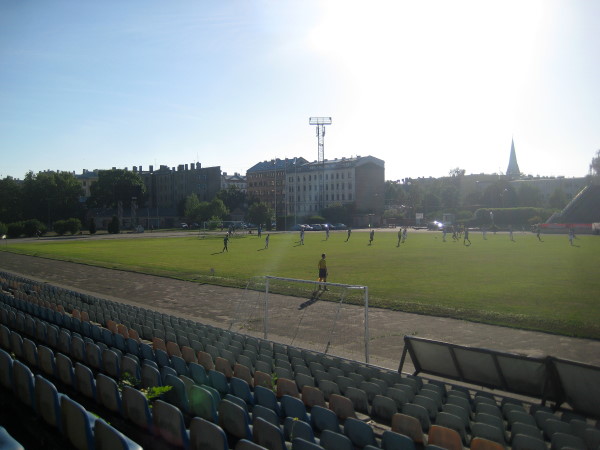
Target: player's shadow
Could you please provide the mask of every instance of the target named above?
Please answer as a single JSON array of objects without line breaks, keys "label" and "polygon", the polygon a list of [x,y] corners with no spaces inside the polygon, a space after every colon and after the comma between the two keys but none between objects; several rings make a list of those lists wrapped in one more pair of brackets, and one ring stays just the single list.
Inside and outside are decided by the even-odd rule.
[{"label": "player's shadow", "polygon": [[267,248],[262,248],[260,249],[256,250],[258,251],[263,251],[269,249]]},{"label": "player's shadow", "polygon": [[294,247],[298,247],[303,245],[299,242],[297,242],[294,246]]},{"label": "player's shadow", "polygon": [[211,253],[211,255],[218,255],[224,253],[223,251],[221,251],[217,252]]},{"label": "player's shadow", "polygon": [[306,308],[317,302],[324,291],[318,290],[313,292],[311,298],[307,301],[299,305],[298,309],[301,310]]}]

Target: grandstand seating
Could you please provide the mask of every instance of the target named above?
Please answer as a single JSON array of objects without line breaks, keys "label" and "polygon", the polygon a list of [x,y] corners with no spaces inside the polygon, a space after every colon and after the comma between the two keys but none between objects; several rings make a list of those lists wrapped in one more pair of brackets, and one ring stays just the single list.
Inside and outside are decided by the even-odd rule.
[{"label": "grandstand seating", "polygon": [[[473,382],[515,387],[515,392],[569,403],[575,410],[555,411],[503,395],[396,372],[238,334],[180,318],[39,283],[0,272],[0,387],[42,418],[45,423],[78,448],[142,448],[136,443],[191,448],[253,448],[251,442],[269,448],[421,448],[427,445],[455,448],[491,449],[511,445],[515,448],[599,448],[600,431],[590,418],[597,416],[596,392],[589,386],[598,386],[596,368],[557,359],[540,361],[517,358],[524,372],[511,371],[510,355],[454,347],[454,359],[445,346],[435,344],[414,351],[420,369],[433,369]],[[549,363],[556,364],[557,378],[550,381],[565,388],[561,394],[546,393],[547,372],[540,375],[539,368],[547,369]],[[171,390],[150,401],[139,389],[171,385]],[[427,368],[421,352],[433,353],[438,360]],[[478,364],[484,365],[485,373],[466,370]],[[535,373],[532,379],[524,380],[523,373]]]}]

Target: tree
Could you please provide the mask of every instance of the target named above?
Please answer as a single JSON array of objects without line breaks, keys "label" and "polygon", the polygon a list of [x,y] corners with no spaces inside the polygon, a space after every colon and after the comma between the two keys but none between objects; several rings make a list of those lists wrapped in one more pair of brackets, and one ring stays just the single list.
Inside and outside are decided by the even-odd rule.
[{"label": "tree", "polygon": [[247,216],[248,221],[252,223],[259,224],[264,224],[262,223],[270,224],[273,215],[273,211],[266,203],[258,202],[251,205],[248,211]]},{"label": "tree", "polygon": [[201,203],[195,193],[193,193],[186,197],[184,204],[184,216],[191,222],[201,222],[202,210]]},{"label": "tree", "polygon": [[600,150],[597,150],[596,154],[593,158],[590,165],[590,169],[594,175],[599,176],[600,176]]},{"label": "tree", "polygon": [[241,191],[237,186],[231,186],[227,189],[224,189],[218,192],[216,196],[218,199],[222,200],[224,204],[228,209],[230,211],[234,210],[237,208],[243,208],[246,203],[246,196],[245,192]]},{"label": "tree", "polygon": [[90,218],[88,228],[90,235],[94,235],[96,232],[96,224],[94,218]]},{"label": "tree", "polygon": [[91,206],[98,206],[112,208],[117,207],[118,201],[122,202],[123,207],[127,208],[131,207],[132,199],[136,197],[136,203],[140,206],[145,205],[146,189],[143,181],[138,173],[120,169],[112,169],[98,171],[98,181],[92,185],[90,189],[91,193],[90,202]]},{"label": "tree", "polygon": [[523,182],[518,191],[518,201],[520,206],[527,207],[537,207],[542,205],[542,194],[540,190],[535,186]]},{"label": "tree", "polygon": [[457,177],[464,176],[466,171],[463,169],[459,169],[461,168],[457,167],[452,169],[449,171],[449,176],[453,177]]},{"label": "tree", "polygon": [[214,198],[209,205],[209,213],[210,217],[217,217],[220,219],[222,219],[229,214],[229,211],[222,200],[218,198]]},{"label": "tree", "polygon": [[21,188],[16,180],[9,176],[8,176],[0,181],[0,222],[8,223],[18,221],[23,218],[22,197],[22,192]]},{"label": "tree", "polygon": [[568,201],[567,197],[565,193],[561,187],[557,187],[549,198],[548,201],[550,208],[562,209],[565,207]]},{"label": "tree", "polygon": [[500,180],[487,187],[483,194],[483,203],[485,207],[500,208],[507,208],[517,206],[517,195],[512,185],[507,180]]},{"label": "tree", "polygon": [[113,216],[111,221],[108,225],[107,229],[109,233],[114,234],[119,234],[120,232],[120,226],[119,221],[117,216]]},{"label": "tree", "polygon": [[399,206],[404,204],[406,200],[406,196],[402,185],[397,182],[389,180],[385,182],[385,205],[390,206]]},{"label": "tree", "polygon": [[46,223],[50,223],[54,220],[76,216],[80,215],[81,207],[79,200],[83,192],[79,182],[71,172],[56,172],[52,171],[40,172],[36,174],[30,171],[26,174],[22,189],[22,196],[24,208],[23,216],[27,218],[36,218]]}]

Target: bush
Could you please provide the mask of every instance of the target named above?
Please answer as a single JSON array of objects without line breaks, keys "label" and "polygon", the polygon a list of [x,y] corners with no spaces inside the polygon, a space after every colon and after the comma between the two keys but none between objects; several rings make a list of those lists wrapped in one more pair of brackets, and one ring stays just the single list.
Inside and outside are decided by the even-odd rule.
[{"label": "bush", "polygon": [[88,225],[89,232],[92,236],[93,235],[96,233],[96,224],[94,218],[91,218],[89,222],[89,227]]},{"label": "bush", "polygon": [[13,238],[17,238],[24,234],[24,227],[23,222],[16,222],[8,224],[7,229],[7,233],[8,237]]},{"label": "bush", "polygon": [[543,222],[543,220],[537,220],[541,217],[550,217],[554,211],[552,210],[542,208],[524,207],[519,208],[482,208],[475,211],[474,218],[471,223],[478,225],[491,225],[490,211],[493,211],[493,221],[495,225],[505,226],[509,225],[518,226],[529,225],[532,218],[537,218],[536,222]]},{"label": "bush", "polygon": [[7,234],[8,229],[7,225],[1,222],[0,223],[0,236],[3,236]]},{"label": "bush", "polygon": [[23,222],[23,234],[28,237],[39,235],[37,234],[42,235],[46,233],[46,227],[43,223],[36,219],[30,219]]},{"label": "bush", "polygon": [[82,225],[80,220],[77,218],[71,218],[66,221],[67,228],[67,232],[68,231],[73,235],[78,234],[81,229]]},{"label": "bush", "polygon": [[120,228],[119,221],[117,217],[118,216],[113,216],[112,220],[111,221],[108,225],[108,232],[112,234],[119,234],[120,232]]},{"label": "bush", "polygon": [[67,231],[67,222],[64,220],[58,220],[53,223],[53,229],[55,233],[61,236],[65,234]]}]

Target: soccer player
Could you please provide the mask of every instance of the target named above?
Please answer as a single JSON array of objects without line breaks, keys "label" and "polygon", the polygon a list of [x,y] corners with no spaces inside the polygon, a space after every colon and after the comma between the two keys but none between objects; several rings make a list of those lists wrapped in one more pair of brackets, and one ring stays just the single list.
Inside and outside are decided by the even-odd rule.
[{"label": "soccer player", "polygon": [[536,235],[539,241],[542,242],[544,241],[541,238],[541,228],[540,224],[537,224],[536,229]]},{"label": "soccer player", "polygon": [[399,247],[401,242],[402,234],[402,228],[400,228],[398,232],[398,238],[397,247]]},{"label": "soccer player", "polygon": [[471,243],[471,242],[469,238],[469,230],[467,226],[464,226],[464,238],[463,243],[466,247],[467,243],[466,245],[467,240],[469,244],[468,244],[470,247]]},{"label": "soccer player", "polygon": [[329,238],[329,232],[330,234],[329,226],[326,226],[326,240],[330,239]]},{"label": "soccer player", "polygon": [[407,236],[407,228],[406,225],[402,231],[402,242],[403,244],[406,240]]},{"label": "soccer player", "polygon": [[509,236],[511,241],[514,242],[515,242],[513,236],[513,232],[512,225],[509,225]]},{"label": "soccer player", "polygon": [[304,245],[304,234],[305,232],[304,227],[301,227],[300,234],[300,244],[303,245]]},{"label": "soccer player", "polygon": [[443,238],[443,242],[446,242],[447,227],[445,225],[442,229]]},{"label": "soccer player", "polygon": [[270,234],[267,234],[265,240],[265,247],[263,248],[268,249],[269,245]]},{"label": "soccer player", "polygon": [[350,238],[351,234],[351,232],[352,232],[350,228],[348,228],[347,233],[347,238],[345,242],[348,242]]},{"label": "soccer player", "polygon": [[[318,281],[326,283],[327,281],[328,272],[326,262],[326,255],[322,254],[318,264],[318,270],[319,274],[318,277]],[[327,291],[328,289],[325,285],[323,289],[323,290]],[[319,286],[319,291],[321,288],[321,286]]]},{"label": "soccer player", "polygon": [[369,245],[373,245],[372,244],[374,237],[374,231],[372,228],[370,232]]},{"label": "soccer player", "polygon": [[571,226],[569,229],[569,241],[571,246],[573,246],[573,240],[575,239],[575,235],[573,227]]},{"label": "soccer player", "polygon": [[229,238],[227,233],[224,238],[224,246],[222,252],[228,251],[228,242]]}]

